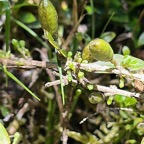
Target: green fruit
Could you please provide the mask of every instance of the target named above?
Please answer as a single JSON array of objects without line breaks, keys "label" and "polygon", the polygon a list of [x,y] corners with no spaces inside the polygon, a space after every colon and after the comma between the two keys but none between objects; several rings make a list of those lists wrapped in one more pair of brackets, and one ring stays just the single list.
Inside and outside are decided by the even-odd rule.
[{"label": "green fruit", "polygon": [[89,61],[92,59],[98,60],[101,61],[111,61],[113,59],[113,55],[114,53],[111,47],[107,42],[102,39],[97,38],[97,39],[92,40],[84,49],[83,51],[82,58]]},{"label": "green fruit", "polygon": [[57,33],[58,27],[58,17],[57,12],[55,8],[52,3],[48,0],[41,0],[41,1],[38,8],[38,13],[40,22],[43,29],[47,31],[53,36]]},{"label": "green fruit", "polygon": [[82,59],[84,60],[88,60],[86,61],[91,62],[93,59],[89,50],[89,45],[86,45],[83,50],[82,55]]}]

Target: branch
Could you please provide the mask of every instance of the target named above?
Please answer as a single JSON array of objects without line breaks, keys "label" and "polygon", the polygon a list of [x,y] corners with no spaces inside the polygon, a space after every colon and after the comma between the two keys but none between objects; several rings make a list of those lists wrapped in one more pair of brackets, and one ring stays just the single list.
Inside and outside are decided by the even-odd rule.
[{"label": "branch", "polygon": [[[74,68],[80,68],[78,69],[84,70],[88,72],[102,73],[106,73],[119,75],[125,77],[125,78],[129,78],[133,80],[137,80],[143,82],[144,84],[144,74],[137,73],[133,73],[128,70],[121,67],[119,68],[112,68],[109,66],[104,66],[99,64],[95,62],[94,63],[82,64],[74,62],[69,62],[69,61],[65,64],[66,69],[69,69],[68,65],[71,63],[76,67]],[[0,64],[2,65],[6,65],[8,67],[14,68],[12,67],[19,68],[29,69],[40,68],[57,68],[57,64],[55,63],[43,61],[29,60],[23,59],[19,59],[13,60],[6,58],[0,58]]]},{"label": "branch", "polygon": [[[81,64],[73,62],[76,69],[77,68],[84,70],[88,72],[103,73],[107,73],[114,74],[122,76],[126,78],[129,78],[134,80],[138,80],[142,82],[144,82],[144,74],[137,73],[133,73],[128,70],[121,67],[117,68],[113,68],[109,66],[104,66],[99,64],[95,62],[94,63],[82,64],[81,62]],[[71,63],[72,63],[72,62],[66,62],[68,63],[66,64],[67,66]]]},{"label": "branch", "polygon": [[21,59],[17,59],[19,58],[12,60],[13,59],[4,58],[0,58],[0,64],[3,65],[7,65],[5,66],[10,67],[14,68],[12,67],[19,68],[29,69],[40,68],[57,68],[57,64],[55,63],[43,61],[39,61],[33,60],[29,59],[31,60]]},{"label": "branch", "polygon": [[[89,72],[102,73],[111,73],[126,77],[127,78],[138,80],[144,82],[144,74],[134,74],[129,71],[125,69],[120,69],[112,68],[108,66],[103,66],[96,63],[80,64],[81,63],[71,62],[72,63],[74,64],[75,68],[78,68]],[[22,59],[12,60],[4,58],[0,58],[0,64],[5,65],[8,67],[12,67],[29,69],[34,68],[57,68],[57,64],[55,63],[48,62],[44,61],[28,60]],[[128,92],[128,91],[117,89],[118,88],[107,87],[99,85],[94,85],[94,90],[97,90],[106,93],[110,93],[111,95],[120,94],[125,95],[123,96],[134,97],[132,96],[137,97],[141,96],[140,95],[139,93]],[[45,85],[47,87],[60,84],[60,82],[58,79],[57,81],[49,82]],[[65,76],[63,76],[63,81],[64,85],[67,85],[68,83],[67,77]],[[70,62],[68,62],[66,64],[66,69],[67,69]],[[77,83],[77,80],[72,80],[73,83]]]},{"label": "branch", "polygon": [[[118,89],[114,87],[108,87],[100,85],[95,85],[94,83],[94,90],[95,90],[106,93],[110,95],[114,95],[118,94],[123,95],[129,97],[138,97],[136,98],[140,97],[140,94],[138,93],[125,91],[125,90]],[[45,86],[45,87],[49,87],[55,85],[59,85],[60,84],[60,80],[56,80],[56,81],[46,83]],[[63,83],[64,85],[68,85],[68,81],[66,76],[63,76]],[[77,84],[78,83],[77,80],[72,80],[72,82]],[[82,84],[86,89],[86,82],[84,85]],[[87,83],[87,80],[86,81]]]}]

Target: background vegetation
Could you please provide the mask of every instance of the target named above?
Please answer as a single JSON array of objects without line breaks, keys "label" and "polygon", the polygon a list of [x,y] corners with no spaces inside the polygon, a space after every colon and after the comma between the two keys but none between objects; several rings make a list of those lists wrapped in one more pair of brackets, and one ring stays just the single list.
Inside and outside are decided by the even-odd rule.
[{"label": "background vegetation", "polygon": [[[57,68],[50,69],[31,67],[35,64],[31,60],[42,61],[49,61],[57,63],[55,50],[45,38],[38,17],[38,8],[39,0],[13,0],[7,1],[0,1],[0,59],[1,64],[0,79],[0,120],[7,130],[13,142],[13,135],[17,132],[22,136],[19,143],[24,144],[57,144],[64,143],[77,144],[81,143],[86,144],[143,144],[144,138],[144,98],[143,94],[144,88],[144,76],[143,72],[144,64],[144,1],[142,0],[93,0],[51,0],[58,12],[59,26],[58,32],[59,38],[58,42],[61,48],[67,51],[71,51],[73,56],[68,56],[73,59],[77,51],[82,52],[85,45],[95,38],[99,37],[104,39],[109,42],[113,49],[115,54],[130,55],[139,58],[135,60],[132,56],[129,61],[135,61],[132,65],[127,59],[123,66],[134,74],[140,75],[142,79],[137,80],[130,77],[118,75],[113,73],[98,73],[82,71],[90,82],[109,88],[114,87],[122,90],[125,92],[130,92],[134,95],[131,98],[119,93],[115,94],[105,92],[100,89],[101,93],[95,93],[100,90],[94,90],[90,87],[86,88],[80,82],[74,83],[70,82],[64,87],[66,99],[66,104],[63,106],[61,98],[61,90],[60,86],[53,83],[55,80],[59,80],[59,76]],[[94,95],[98,100],[100,97],[100,102],[93,103],[90,98]],[[20,60],[25,61],[25,66],[22,67]],[[63,71],[63,75],[69,75],[69,71]],[[44,87],[47,82],[53,86]],[[17,64],[9,63],[17,60]],[[36,97],[36,95],[41,101],[33,97]],[[8,59],[12,60],[4,62]],[[9,66],[4,67],[4,64]]]}]

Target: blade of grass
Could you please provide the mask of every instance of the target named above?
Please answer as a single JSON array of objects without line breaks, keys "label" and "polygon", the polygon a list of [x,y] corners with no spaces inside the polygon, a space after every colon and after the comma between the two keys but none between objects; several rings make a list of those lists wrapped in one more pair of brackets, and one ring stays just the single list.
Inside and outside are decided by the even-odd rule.
[{"label": "blade of grass", "polygon": [[18,20],[12,17],[11,19],[18,25],[28,32],[41,43],[44,47],[48,48],[48,45],[44,42],[43,41],[35,32],[24,24]]},{"label": "blade of grass", "polygon": [[5,36],[6,48],[5,52],[6,50],[6,52],[10,50],[9,47],[10,49],[9,45],[10,31],[10,14],[11,16],[10,11],[10,6],[8,1],[3,1],[4,6],[6,10],[5,13],[6,13],[6,17],[5,28]]},{"label": "blade of grass", "polygon": [[92,0],[90,0],[90,4],[92,9],[93,14],[92,12],[92,40],[95,36],[96,23],[94,22],[96,22],[95,18],[94,7],[94,1]]},{"label": "blade of grass", "polygon": [[61,88],[62,100],[64,106],[65,104],[65,99],[64,88],[63,84],[62,71],[61,62],[58,58],[57,56],[58,68],[60,80],[60,84]]},{"label": "blade of grass", "polygon": [[3,66],[3,69],[6,75],[7,75],[17,83],[22,87],[35,98],[40,101],[40,99],[29,89],[20,81],[10,72],[7,70],[6,66]]},{"label": "blade of grass", "polygon": [[104,33],[107,27],[115,13],[113,12],[106,23],[101,33],[101,35]]},{"label": "blade of grass", "polygon": [[55,117],[56,107],[56,101],[54,101],[50,99],[48,102],[48,113],[49,111],[48,116],[47,131],[47,136],[45,144],[53,144],[54,142],[55,137],[53,137],[50,135],[48,134],[52,131],[54,131],[56,119],[57,119],[58,115],[56,116]]}]

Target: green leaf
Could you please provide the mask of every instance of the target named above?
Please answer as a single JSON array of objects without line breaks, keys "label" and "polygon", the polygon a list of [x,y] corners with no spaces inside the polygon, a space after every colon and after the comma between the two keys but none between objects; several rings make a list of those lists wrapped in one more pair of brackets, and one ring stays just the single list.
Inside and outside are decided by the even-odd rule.
[{"label": "green leaf", "polygon": [[1,107],[0,105],[0,110],[3,117],[6,117],[9,113],[10,115],[10,111],[9,110],[6,106],[2,105]]},{"label": "green leaf", "polygon": [[0,144],[10,144],[10,139],[8,134],[7,131],[4,126],[0,123]]},{"label": "green leaf", "polygon": [[[129,116],[127,112],[122,110],[120,110],[119,113],[122,118],[127,119],[128,119]],[[131,126],[129,124],[125,127],[127,127],[127,129],[131,128]],[[129,128],[129,126],[130,126],[130,127]]]},{"label": "green leaf", "polygon": [[129,55],[125,55],[127,56],[124,56],[122,61],[121,64],[124,68],[127,68],[131,70],[132,71],[136,71],[141,69],[144,68],[144,61],[142,60]]},{"label": "green leaf", "polygon": [[29,89],[20,81],[14,76],[11,72],[7,71],[6,66],[3,66],[3,69],[5,73],[6,74],[17,83],[22,87],[35,98],[40,101],[40,99]]},{"label": "green leaf", "polygon": [[142,144],[144,143],[144,138],[143,136],[141,143]]},{"label": "green leaf", "polygon": [[20,21],[24,22],[22,23],[28,23],[26,24],[31,23],[32,23],[36,21],[36,18],[32,13],[28,12],[21,12],[19,16]]},{"label": "green leaf", "polygon": [[54,39],[52,36],[48,31],[44,30],[44,34],[45,36],[53,47],[58,51],[65,57],[67,57],[66,51],[64,51],[60,48],[58,44]]},{"label": "green leaf", "polygon": [[143,45],[144,45],[144,31],[140,36],[138,40],[138,45],[137,43],[138,47],[139,47]]},{"label": "green leaf", "polygon": [[123,103],[126,98],[125,96],[117,94],[117,95],[114,96],[114,101],[118,103]]},{"label": "green leaf", "polygon": [[110,105],[112,104],[113,100],[113,96],[110,96],[107,101],[107,104]]},{"label": "green leaf", "polygon": [[89,90],[93,90],[94,86],[91,84],[87,84],[88,91]]},{"label": "green leaf", "polygon": [[143,121],[143,118],[137,117],[134,119],[133,126],[135,127],[140,123],[144,122]]},{"label": "green leaf", "polygon": [[93,8],[89,5],[85,6],[85,9],[89,15],[92,15],[94,12]]},{"label": "green leaf", "polygon": [[103,33],[100,37],[101,38],[108,42],[108,43],[112,41],[116,36],[116,33],[112,32],[107,32]]},{"label": "green leaf", "polygon": [[119,87],[122,88],[124,87],[124,78],[122,77],[120,78]]},{"label": "green leaf", "polygon": [[23,7],[33,7],[37,8],[37,5],[35,4],[31,4],[25,1],[22,2],[24,3],[15,3],[15,5],[11,8],[14,10],[18,10]]},{"label": "green leaf", "polygon": [[19,42],[17,39],[12,39],[12,43],[16,48],[20,47]]},{"label": "green leaf", "polygon": [[124,56],[120,54],[114,54],[113,59],[116,63],[117,65],[121,65],[121,64],[123,60],[123,58]]},{"label": "green leaf", "polygon": [[19,144],[20,140],[22,139],[22,135],[20,133],[16,132],[14,135],[14,139],[12,144]]},{"label": "green leaf", "polygon": [[127,139],[126,143],[131,144],[136,144],[138,142],[136,140],[132,139],[128,140]]},{"label": "green leaf", "polygon": [[125,101],[123,102],[126,107],[132,106],[136,105],[137,101],[135,98],[131,97],[126,97]]},{"label": "green leaf", "polygon": [[79,71],[78,74],[78,78],[84,78],[84,72]]},{"label": "green leaf", "polygon": [[130,51],[129,47],[125,46],[123,46],[122,51],[123,55],[130,55]]}]

